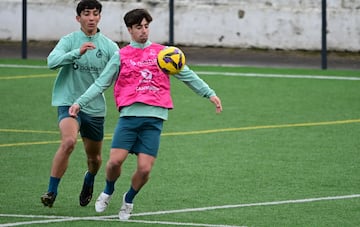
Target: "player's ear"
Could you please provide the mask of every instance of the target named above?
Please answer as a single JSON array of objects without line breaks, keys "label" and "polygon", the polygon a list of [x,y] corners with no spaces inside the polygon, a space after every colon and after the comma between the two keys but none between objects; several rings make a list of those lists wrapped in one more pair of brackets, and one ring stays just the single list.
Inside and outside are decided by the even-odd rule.
[{"label": "player's ear", "polygon": [[76,19],[79,23],[80,21],[80,16],[76,16]]}]

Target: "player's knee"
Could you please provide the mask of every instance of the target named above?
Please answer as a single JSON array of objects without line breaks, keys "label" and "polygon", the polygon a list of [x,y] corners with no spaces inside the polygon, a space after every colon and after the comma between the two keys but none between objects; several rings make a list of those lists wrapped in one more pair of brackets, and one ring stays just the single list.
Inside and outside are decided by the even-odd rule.
[{"label": "player's knee", "polygon": [[107,166],[112,169],[117,169],[121,168],[122,162],[121,160],[113,159],[109,159],[107,163]]},{"label": "player's knee", "polygon": [[92,157],[88,157],[87,161],[89,166],[91,166],[95,168],[99,168],[101,166],[102,160],[101,155],[99,155]]},{"label": "player's knee", "polygon": [[143,165],[144,166],[139,166],[137,170],[138,173],[141,177],[142,178],[146,179],[149,178],[151,170],[151,166]]},{"label": "player's knee", "polygon": [[108,165],[113,166],[117,168],[121,168],[121,167],[123,163],[126,159],[127,155],[127,151],[126,153],[122,153],[111,150],[109,159],[108,161]]},{"label": "player's knee", "polygon": [[61,144],[63,150],[67,152],[72,152],[75,147],[77,141],[76,138],[66,137],[68,138],[63,138]]}]

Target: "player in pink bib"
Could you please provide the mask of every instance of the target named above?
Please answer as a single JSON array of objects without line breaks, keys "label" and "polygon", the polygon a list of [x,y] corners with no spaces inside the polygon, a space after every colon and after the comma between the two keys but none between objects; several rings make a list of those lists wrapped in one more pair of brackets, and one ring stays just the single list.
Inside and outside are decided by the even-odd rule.
[{"label": "player in pink bib", "polygon": [[[170,92],[170,82],[169,75],[163,73],[157,66],[157,55],[164,46],[148,41],[149,31],[149,25],[152,20],[151,16],[145,9],[134,9],[125,14],[124,20],[131,38],[131,42],[114,55],[100,76],[87,91],[76,100],[69,110],[69,114],[76,117],[81,107],[86,106],[97,94],[102,93],[115,81],[114,90],[114,97],[120,116],[113,136],[109,159],[106,166],[106,183],[104,191],[100,194],[95,204],[95,210],[100,213],[106,210],[114,191],[115,183],[121,174],[122,165],[130,153],[137,155],[137,167],[132,177],[129,190],[123,195],[123,199],[119,214],[120,220],[126,220],[130,218],[133,207],[133,200],[143,186],[147,183],[158,152],[163,123],[168,117],[168,110],[174,108]],[[172,75],[182,81],[197,94],[210,100],[216,107],[216,112],[220,113],[222,109],[221,101],[216,94],[198,75],[185,65],[179,74]]]},{"label": "player in pink bib", "polygon": [[153,43],[142,49],[128,45],[120,50],[121,62],[121,70],[117,81],[114,88],[114,97],[119,111],[122,107],[130,105],[137,102],[149,105],[172,109],[173,105],[170,93],[170,79],[168,75],[159,70],[157,63],[157,53],[165,47],[162,45]]}]

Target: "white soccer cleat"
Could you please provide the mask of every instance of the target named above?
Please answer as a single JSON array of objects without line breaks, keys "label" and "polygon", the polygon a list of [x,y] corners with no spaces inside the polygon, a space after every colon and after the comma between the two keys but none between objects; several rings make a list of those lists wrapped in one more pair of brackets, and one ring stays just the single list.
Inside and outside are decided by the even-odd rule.
[{"label": "white soccer cleat", "polygon": [[133,203],[126,203],[125,200],[126,192],[123,196],[123,201],[119,214],[119,219],[122,220],[128,220],[130,218],[132,210],[133,210]]},{"label": "white soccer cleat", "polygon": [[105,211],[105,210],[107,207],[110,201],[111,197],[112,196],[107,194],[103,192],[102,192],[97,199],[95,203],[95,208],[96,212],[101,212]]}]

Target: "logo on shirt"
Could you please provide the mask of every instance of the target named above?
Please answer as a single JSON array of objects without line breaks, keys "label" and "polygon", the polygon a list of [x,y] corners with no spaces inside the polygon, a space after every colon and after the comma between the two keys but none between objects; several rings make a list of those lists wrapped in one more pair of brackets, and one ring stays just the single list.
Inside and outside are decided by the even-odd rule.
[{"label": "logo on shirt", "polygon": [[88,65],[81,65],[80,63],[80,65],[76,63],[73,64],[73,69],[75,70],[79,70],[84,73],[100,73],[102,70],[102,68],[94,66]]},{"label": "logo on shirt", "polygon": [[76,70],[79,68],[78,64],[74,63],[73,64],[73,69]]},{"label": "logo on shirt", "polygon": [[152,49],[151,48],[149,55],[152,56],[157,56],[158,52],[156,50]]},{"label": "logo on shirt", "polygon": [[152,78],[153,80],[153,75],[150,70],[146,69],[144,69],[140,71],[140,73],[142,77],[143,78],[139,80],[139,84],[137,88],[136,87],[136,91],[159,91],[159,88],[154,85],[151,84]]},{"label": "logo on shirt", "polygon": [[132,66],[136,66],[136,62],[130,59],[130,63]]},{"label": "logo on shirt", "polygon": [[98,58],[102,58],[103,54],[101,50],[99,49],[96,53],[96,57]]},{"label": "logo on shirt", "polygon": [[152,73],[147,69],[143,69],[145,70],[141,70],[140,73],[143,78],[142,82],[150,82],[152,79]]},{"label": "logo on shirt", "polygon": [[142,60],[137,62],[133,60],[129,60],[129,63],[133,66],[141,66],[139,67],[148,66],[156,65],[157,63],[157,59],[155,58],[151,59]]}]

